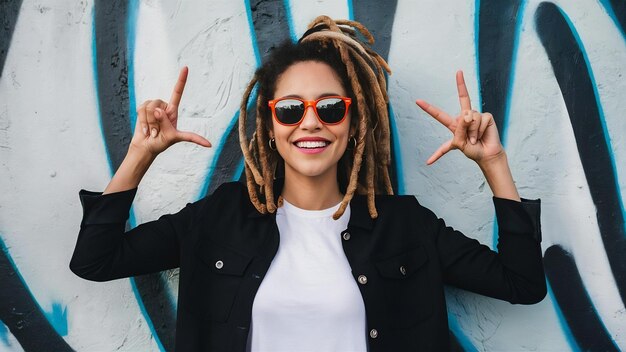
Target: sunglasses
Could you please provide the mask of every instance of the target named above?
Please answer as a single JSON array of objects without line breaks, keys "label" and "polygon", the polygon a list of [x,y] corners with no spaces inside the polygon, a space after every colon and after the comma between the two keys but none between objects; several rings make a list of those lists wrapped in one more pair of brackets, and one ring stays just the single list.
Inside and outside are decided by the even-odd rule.
[{"label": "sunglasses", "polygon": [[335,125],[341,123],[347,115],[351,102],[350,98],[338,96],[327,96],[314,100],[305,100],[298,98],[286,97],[268,101],[268,104],[276,121],[282,125],[289,126],[297,125],[301,123],[308,107],[312,107],[316,115],[320,122],[326,125]]}]

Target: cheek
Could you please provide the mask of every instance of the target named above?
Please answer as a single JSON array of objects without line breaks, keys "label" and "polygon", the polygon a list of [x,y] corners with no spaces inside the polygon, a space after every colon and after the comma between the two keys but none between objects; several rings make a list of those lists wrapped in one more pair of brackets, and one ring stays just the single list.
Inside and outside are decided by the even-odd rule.
[{"label": "cheek", "polygon": [[345,150],[349,141],[351,133],[351,129],[349,123],[344,124],[346,125],[337,126],[338,128],[334,133],[336,137],[337,141],[342,152],[345,152]]},{"label": "cheek", "polygon": [[287,150],[289,146],[289,139],[294,129],[295,128],[280,125],[275,122],[274,121],[272,130],[268,133],[275,138],[275,144],[278,152],[281,158],[285,158],[281,153]]}]

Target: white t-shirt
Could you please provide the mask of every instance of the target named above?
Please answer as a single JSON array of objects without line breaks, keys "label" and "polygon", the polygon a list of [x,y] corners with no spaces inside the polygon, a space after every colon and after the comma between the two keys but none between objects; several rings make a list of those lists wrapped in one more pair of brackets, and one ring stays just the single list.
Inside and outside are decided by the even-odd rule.
[{"label": "white t-shirt", "polygon": [[362,352],[367,350],[366,321],[364,304],[342,246],[341,232],[347,228],[350,212],[349,206],[339,220],[333,220],[332,216],[339,206],[317,211],[303,210],[285,201],[277,211],[276,220],[280,235],[279,248],[257,293],[253,304],[251,329],[247,349],[252,352],[290,352],[313,351]]}]

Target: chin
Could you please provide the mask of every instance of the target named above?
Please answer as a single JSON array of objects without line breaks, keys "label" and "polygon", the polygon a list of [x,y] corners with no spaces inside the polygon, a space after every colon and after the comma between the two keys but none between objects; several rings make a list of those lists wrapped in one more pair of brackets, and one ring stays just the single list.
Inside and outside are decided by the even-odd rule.
[{"label": "chin", "polygon": [[290,167],[293,175],[297,175],[314,178],[327,175],[329,173],[336,174],[336,164],[332,166],[324,165],[312,165],[308,162],[307,165],[299,165],[301,166],[295,165]]},{"label": "chin", "polygon": [[296,173],[303,176],[308,177],[314,178],[317,177],[322,176],[328,173],[330,170],[310,169],[306,169],[304,170],[296,170]]}]

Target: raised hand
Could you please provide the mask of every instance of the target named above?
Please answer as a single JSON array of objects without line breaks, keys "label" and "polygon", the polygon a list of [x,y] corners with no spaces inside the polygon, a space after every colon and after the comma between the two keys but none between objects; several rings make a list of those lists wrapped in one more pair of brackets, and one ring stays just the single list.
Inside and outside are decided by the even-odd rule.
[{"label": "raised hand", "polygon": [[469,158],[475,161],[479,164],[490,161],[498,157],[502,156],[504,152],[493,117],[490,113],[481,113],[472,109],[470,100],[462,71],[456,72],[456,79],[461,111],[459,115],[453,118],[445,112],[438,108],[422,100],[416,100],[418,106],[446,127],[453,133],[453,137],[449,140],[441,145],[430,157],[427,161],[427,164],[432,164],[449,151],[456,149],[460,150]]},{"label": "raised hand", "polygon": [[184,66],[181,70],[170,99],[168,103],[161,100],[148,100],[141,104],[137,110],[137,121],[133,137],[131,141],[131,147],[144,150],[155,156],[177,142],[186,141],[207,147],[211,147],[211,143],[203,137],[195,133],[181,131],[177,129],[177,124],[179,115],[178,110],[188,75],[188,68]]}]

